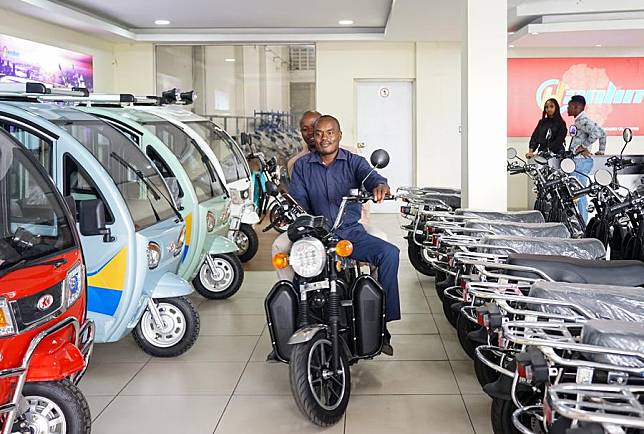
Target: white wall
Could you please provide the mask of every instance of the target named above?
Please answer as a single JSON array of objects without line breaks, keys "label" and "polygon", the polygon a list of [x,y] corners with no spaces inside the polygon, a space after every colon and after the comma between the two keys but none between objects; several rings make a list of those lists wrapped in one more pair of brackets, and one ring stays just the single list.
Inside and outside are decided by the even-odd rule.
[{"label": "white wall", "polygon": [[156,57],[156,66],[159,71],[172,71],[171,74],[159,72],[156,76],[156,93],[157,95],[166,90],[177,88],[186,91],[194,88],[193,81],[193,50],[191,46],[181,46],[158,46],[155,51]]},{"label": "white wall", "polygon": [[[448,43],[376,43],[372,42],[344,43],[325,42],[316,44],[317,61],[316,80],[317,109],[321,112],[334,115],[341,121],[343,132],[343,143],[354,146],[356,142],[356,112],[354,82],[359,79],[409,79],[415,81],[416,129],[415,134],[416,184],[452,187],[460,187],[460,135],[458,131],[460,120],[460,45]],[[409,164],[410,171],[414,165],[411,160]]]}]

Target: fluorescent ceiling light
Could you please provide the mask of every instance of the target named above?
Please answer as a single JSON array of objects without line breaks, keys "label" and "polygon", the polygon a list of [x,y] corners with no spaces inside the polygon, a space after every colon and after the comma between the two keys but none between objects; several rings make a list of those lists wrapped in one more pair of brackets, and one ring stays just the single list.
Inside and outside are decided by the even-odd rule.
[{"label": "fluorescent ceiling light", "polygon": [[224,61],[227,62],[234,62],[237,60],[234,58],[225,58]]},{"label": "fluorescent ceiling light", "polygon": [[338,23],[340,25],[353,25],[354,23],[354,21],[352,20],[339,20]]},{"label": "fluorescent ceiling light", "polygon": [[157,25],[169,25],[170,23],[170,21],[168,20],[160,19],[153,22]]},{"label": "fluorescent ceiling light", "polygon": [[594,46],[598,48],[602,47],[602,44],[597,44]]}]

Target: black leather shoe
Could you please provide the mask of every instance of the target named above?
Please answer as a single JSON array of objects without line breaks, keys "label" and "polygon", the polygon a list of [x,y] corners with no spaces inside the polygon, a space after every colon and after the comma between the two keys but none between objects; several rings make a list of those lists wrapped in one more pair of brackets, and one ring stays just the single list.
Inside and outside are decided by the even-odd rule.
[{"label": "black leather shoe", "polygon": [[394,352],[393,348],[391,344],[391,336],[387,329],[385,329],[383,345],[381,351],[384,354],[389,356],[393,356]]}]

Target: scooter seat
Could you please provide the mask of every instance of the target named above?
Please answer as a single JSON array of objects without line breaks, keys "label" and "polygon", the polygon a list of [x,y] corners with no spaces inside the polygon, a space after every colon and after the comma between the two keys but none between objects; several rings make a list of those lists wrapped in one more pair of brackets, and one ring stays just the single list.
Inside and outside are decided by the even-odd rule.
[{"label": "scooter seat", "polygon": [[538,255],[556,255],[582,259],[603,259],[606,255],[606,251],[603,244],[599,240],[590,238],[583,239],[539,237],[502,236],[494,235],[482,237],[481,244],[487,246],[477,249],[480,253],[492,253],[499,254],[520,253]]},{"label": "scooter seat", "polygon": [[497,221],[519,222],[528,223],[546,223],[543,214],[539,211],[527,211],[505,212],[488,211],[484,210],[461,209],[457,209],[454,214],[458,215],[476,217],[482,220]]},{"label": "scooter seat", "polygon": [[535,304],[531,308],[542,312],[567,316],[573,316],[581,313],[595,319],[616,320],[635,322],[644,322],[644,289],[637,287],[573,283],[542,281],[534,282],[529,291],[529,297],[572,303],[584,309],[585,312],[579,312],[568,307],[552,304]]},{"label": "scooter seat", "polygon": [[570,238],[570,233],[566,227],[560,223],[528,223],[500,221],[476,220],[466,222],[465,227],[469,229],[479,230],[483,232],[490,232],[496,235],[510,236],[535,237]]},{"label": "scooter seat", "polygon": [[[582,331],[582,343],[619,350],[625,350],[644,353],[644,325],[640,322],[614,321],[602,320],[592,320],[585,324]],[[612,354],[588,353],[583,355],[594,362],[614,365],[622,367],[631,367],[640,368],[644,367],[644,357],[638,357]]]},{"label": "scooter seat", "polygon": [[431,192],[433,193],[423,194],[422,199],[429,202],[433,202],[442,201],[452,209],[458,209],[461,205],[461,199],[460,195],[451,194],[443,193],[439,193]]},{"label": "scooter seat", "polygon": [[[538,269],[555,281],[561,282],[582,283],[625,286],[644,286],[644,262],[632,260],[611,261],[579,259],[561,256],[516,254],[510,254],[508,258],[508,264]],[[513,275],[526,276],[526,272],[512,272]],[[534,272],[530,277],[539,277]]]}]

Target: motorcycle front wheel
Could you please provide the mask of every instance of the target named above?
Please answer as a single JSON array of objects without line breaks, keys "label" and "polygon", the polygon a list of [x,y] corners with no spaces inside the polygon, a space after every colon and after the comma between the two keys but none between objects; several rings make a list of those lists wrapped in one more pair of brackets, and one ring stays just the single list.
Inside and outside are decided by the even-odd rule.
[{"label": "motorcycle front wheel", "polygon": [[411,234],[408,240],[408,255],[411,263],[414,268],[419,272],[427,276],[434,276],[435,274],[433,267],[423,258],[423,247],[417,245],[411,237]]},{"label": "motorcycle front wheel", "polygon": [[79,388],[67,379],[55,382],[26,382],[22,391],[22,403],[19,408],[24,408],[24,413],[19,414],[14,426],[24,424],[24,432],[51,434],[89,434],[91,430],[91,417],[89,405]]},{"label": "motorcycle front wheel", "polygon": [[289,366],[289,377],[292,394],[299,409],[310,421],[319,426],[324,427],[333,425],[340,421],[345,413],[350,398],[351,384],[350,372],[348,360],[345,353],[340,349],[338,372],[333,373],[331,367],[333,355],[332,344],[324,332],[318,332],[310,341],[298,344],[293,346]]}]

